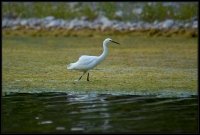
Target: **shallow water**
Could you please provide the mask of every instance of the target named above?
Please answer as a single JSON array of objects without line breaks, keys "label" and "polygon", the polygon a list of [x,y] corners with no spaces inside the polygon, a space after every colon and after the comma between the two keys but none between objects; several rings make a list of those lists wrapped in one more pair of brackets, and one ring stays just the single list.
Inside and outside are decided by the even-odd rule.
[{"label": "shallow water", "polygon": [[198,101],[196,96],[177,98],[160,98],[153,96],[144,96],[122,95],[100,94],[78,94],[56,93],[48,93],[26,94],[12,93],[2,97],[2,132],[5,133],[67,133],[81,133],[133,133],[198,133]]}]

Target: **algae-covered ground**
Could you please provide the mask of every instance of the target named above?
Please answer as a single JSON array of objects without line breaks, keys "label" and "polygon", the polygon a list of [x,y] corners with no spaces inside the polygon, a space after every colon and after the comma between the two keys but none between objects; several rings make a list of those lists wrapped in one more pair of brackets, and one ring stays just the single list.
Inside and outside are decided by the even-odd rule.
[{"label": "algae-covered ground", "polygon": [[[2,78],[3,92],[56,92],[60,91],[65,92],[79,93],[86,92],[106,93],[145,94],[166,94],[197,95],[197,57],[198,45],[196,37],[192,38],[183,36],[178,36],[166,37],[162,36],[158,37],[153,37],[138,35],[127,34],[123,35],[95,35],[93,36],[64,36],[60,37],[48,36],[35,37],[31,36],[19,36],[15,35],[3,36],[2,41]],[[77,60],[80,55],[100,55],[102,52],[102,42],[107,36],[122,44],[118,45],[113,44],[109,46],[109,55],[103,62],[94,69],[90,71],[90,81],[86,82],[86,76],[84,76],[80,82],[74,84],[74,80],[80,77],[81,72],[67,70],[66,65]]]}]

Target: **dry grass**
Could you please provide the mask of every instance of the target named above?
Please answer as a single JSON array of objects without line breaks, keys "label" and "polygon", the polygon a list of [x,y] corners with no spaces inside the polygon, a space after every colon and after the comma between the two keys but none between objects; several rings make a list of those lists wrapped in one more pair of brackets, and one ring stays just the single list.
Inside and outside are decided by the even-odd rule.
[{"label": "dry grass", "polygon": [[181,37],[179,36],[188,38],[192,37],[196,37],[198,36],[198,32],[197,29],[193,29],[189,28],[188,29],[184,28],[180,29],[160,29],[162,30],[156,29],[145,29],[131,30],[133,31],[128,30],[118,31],[119,30],[110,29],[108,28],[104,30],[98,29],[93,29],[85,28],[78,30],[62,28],[43,28],[35,29],[28,27],[21,26],[17,26],[14,28],[4,28],[3,31],[3,35],[6,36],[24,36],[41,37],[45,36],[46,37],[68,37],[70,36],[75,37],[79,36],[84,37],[95,37],[105,35],[125,36],[127,35],[130,36],[138,36],[157,37]]}]

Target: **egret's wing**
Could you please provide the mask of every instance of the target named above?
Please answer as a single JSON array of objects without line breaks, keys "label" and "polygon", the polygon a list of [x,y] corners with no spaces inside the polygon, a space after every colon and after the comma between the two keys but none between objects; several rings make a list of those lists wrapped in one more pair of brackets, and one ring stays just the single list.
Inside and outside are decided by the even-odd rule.
[{"label": "egret's wing", "polygon": [[92,56],[82,55],[77,62],[78,62],[79,65],[89,65],[95,61],[96,61],[97,57],[98,56]]},{"label": "egret's wing", "polygon": [[68,69],[81,70],[86,70],[90,69],[94,67],[97,61],[98,57],[96,56],[92,56],[82,55],[78,60],[77,62],[73,63],[72,63],[67,67]]}]

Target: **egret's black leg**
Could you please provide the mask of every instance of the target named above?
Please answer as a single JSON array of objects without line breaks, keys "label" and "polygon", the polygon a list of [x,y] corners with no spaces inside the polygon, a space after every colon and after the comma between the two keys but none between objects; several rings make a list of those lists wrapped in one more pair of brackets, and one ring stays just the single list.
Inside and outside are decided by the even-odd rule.
[{"label": "egret's black leg", "polygon": [[87,80],[88,82],[89,80],[89,73],[88,71]]},{"label": "egret's black leg", "polygon": [[82,76],[87,72],[83,72],[83,73],[78,80],[78,81],[81,80]]}]

